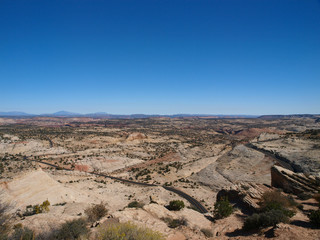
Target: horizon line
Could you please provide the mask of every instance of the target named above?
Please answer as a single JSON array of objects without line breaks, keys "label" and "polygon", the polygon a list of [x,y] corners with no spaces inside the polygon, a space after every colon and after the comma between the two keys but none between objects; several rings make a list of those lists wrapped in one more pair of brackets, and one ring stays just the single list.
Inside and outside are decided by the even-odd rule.
[{"label": "horizon line", "polygon": [[66,111],[62,110],[63,111],[59,111],[50,113],[32,113],[21,111],[0,111],[0,116],[46,116],[50,115],[63,116],[69,116],[67,115],[74,116],[79,116],[84,115],[82,116],[91,115],[119,115],[130,116],[135,115],[156,116],[172,116],[176,115],[197,116],[256,116],[254,117],[263,116],[272,116],[281,115],[285,116],[296,115],[320,115],[320,113],[294,113],[286,114],[282,113],[264,114],[248,114],[244,113],[238,114],[230,113],[230,114],[208,113],[173,113],[169,114],[161,113],[120,113],[96,112],[92,112],[82,113]]}]

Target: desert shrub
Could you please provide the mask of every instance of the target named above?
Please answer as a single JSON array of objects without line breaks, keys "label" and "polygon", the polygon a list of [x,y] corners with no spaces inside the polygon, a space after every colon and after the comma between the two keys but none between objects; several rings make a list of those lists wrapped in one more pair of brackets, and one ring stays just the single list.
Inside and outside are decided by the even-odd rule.
[{"label": "desert shrub", "polygon": [[204,228],[206,229],[201,229],[201,231],[205,236],[209,238],[214,236],[213,235],[213,234],[211,230],[209,229]]},{"label": "desert shrub", "polygon": [[52,206],[63,206],[67,204],[66,202],[61,202],[63,203],[57,203]]},{"label": "desert shrub", "polygon": [[280,191],[274,190],[276,191],[265,192],[262,196],[262,200],[260,204],[261,208],[262,209],[266,208],[271,207],[271,208],[277,206],[282,206],[282,208],[292,208],[297,206],[298,205],[291,196],[284,196]]},{"label": "desert shrub", "polygon": [[162,218],[163,221],[167,223],[168,227],[172,228],[176,228],[180,226],[185,226],[187,225],[187,221],[183,218],[178,219],[174,219],[167,217],[166,218]]},{"label": "desert shrub", "polygon": [[295,215],[295,211],[285,208],[284,206],[277,202],[270,202],[268,203],[259,211],[263,212],[267,212],[273,210],[278,210],[283,212],[283,214],[290,218],[294,216]]},{"label": "desert shrub", "polygon": [[219,219],[227,217],[231,215],[233,211],[233,207],[232,206],[228,200],[229,199],[222,199],[218,201],[217,201],[214,206],[214,214],[215,218]]},{"label": "desert shrub", "polygon": [[262,213],[256,214],[256,213],[251,216],[248,217],[245,221],[243,227],[244,230],[248,230],[257,229],[265,227],[274,226],[279,223],[282,222],[288,222],[289,218],[288,216],[283,213],[283,211],[279,210],[270,210],[270,211]]},{"label": "desert shrub", "polygon": [[49,212],[50,208],[49,210],[50,202],[47,200],[45,201],[40,205],[40,210],[41,208],[42,212]]},{"label": "desert shrub", "polygon": [[141,202],[135,201],[133,201],[128,204],[128,208],[141,208],[145,205]]},{"label": "desert shrub", "polygon": [[106,226],[101,226],[98,228],[97,239],[102,240],[147,240],[145,239],[152,240],[164,240],[164,237],[159,233],[150,229],[139,227],[131,223],[119,223],[115,224],[110,224]]},{"label": "desert shrub", "polygon": [[260,203],[261,209],[260,207],[260,212],[267,212],[271,210],[281,210],[288,217],[292,217],[295,215],[295,211],[291,209],[295,209],[298,205],[292,197],[293,196],[285,196],[278,191],[272,191],[270,192],[265,192],[262,196],[262,200]]},{"label": "desert shrub", "polygon": [[288,222],[290,218],[294,216],[296,211],[292,210],[298,206],[292,197],[283,195],[278,191],[273,191],[271,192],[267,192],[263,194],[261,203],[260,204],[261,208],[259,214],[254,214],[246,219],[244,223],[243,228],[245,230],[257,229],[265,227],[274,226],[281,222]]},{"label": "desert shrub", "polygon": [[20,226],[15,228],[13,234],[11,235],[10,240],[34,240],[35,238],[35,233],[30,229],[26,227],[22,227],[22,225]]},{"label": "desert shrub", "polygon": [[178,211],[185,207],[184,202],[181,200],[172,200],[174,201],[170,201],[169,205],[166,207],[170,210],[174,211]]},{"label": "desert shrub", "polygon": [[88,219],[88,221],[93,222],[94,222],[100,219],[106,215],[107,215],[108,211],[103,203],[101,203],[96,205],[95,205],[86,209],[85,210],[85,214],[87,215]]},{"label": "desert shrub", "polygon": [[309,216],[308,216],[310,220],[310,222],[314,225],[318,227],[320,227],[320,209],[317,210],[313,211],[311,211],[311,212]]},{"label": "desert shrub", "polygon": [[273,210],[279,210],[283,212],[283,214],[290,218],[291,217],[295,216],[295,211],[291,209],[295,209],[298,205],[291,196],[285,196],[280,193],[282,192],[277,191],[273,191],[271,192],[267,192],[263,194],[261,203],[260,204],[261,207],[260,212],[267,212]]},{"label": "desert shrub", "polygon": [[23,214],[23,216],[29,216],[45,212],[49,212],[50,208],[49,210],[50,202],[47,200],[45,201],[41,204],[31,205],[26,206],[26,210]]},{"label": "desert shrub", "polygon": [[88,234],[88,229],[86,225],[86,221],[82,218],[78,219],[77,219],[70,221],[68,221],[61,226],[54,235],[56,235],[54,237],[55,239],[66,240],[72,240],[77,239],[81,236],[84,236]]}]

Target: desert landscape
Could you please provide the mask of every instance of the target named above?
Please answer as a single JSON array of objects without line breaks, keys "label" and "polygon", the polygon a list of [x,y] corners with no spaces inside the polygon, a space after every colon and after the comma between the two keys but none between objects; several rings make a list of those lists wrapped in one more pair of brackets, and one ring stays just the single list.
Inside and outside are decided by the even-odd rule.
[{"label": "desert landscape", "polygon": [[[31,231],[35,239],[50,239],[64,224],[81,219],[86,219],[86,239],[97,239],[101,227],[113,223],[127,223],[152,230],[161,234],[161,238],[170,240],[187,239],[320,239],[320,231],[309,218],[311,213],[318,211],[320,184],[320,116],[316,115],[298,116],[263,116],[255,118],[159,117],[120,119],[80,117],[22,117],[16,118],[4,117],[0,118],[0,177],[2,213],[3,224],[10,225],[11,232]],[[287,210],[291,213],[289,218],[278,220],[274,223],[249,227],[248,218],[265,214],[263,207],[269,194],[274,194],[273,198],[291,199]],[[96,208],[105,213],[95,219],[89,211]],[[219,210],[219,204],[226,203],[232,209],[229,214],[225,209]],[[173,210],[172,203],[182,201],[184,206]],[[79,239],[65,236],[60,239]]]},{"label": "desert landscape", "polygon": [[320,0],[263,0],[62,0],[0,0],[0,150],[0,240],[252,240],[320,240],[320,19]]}]

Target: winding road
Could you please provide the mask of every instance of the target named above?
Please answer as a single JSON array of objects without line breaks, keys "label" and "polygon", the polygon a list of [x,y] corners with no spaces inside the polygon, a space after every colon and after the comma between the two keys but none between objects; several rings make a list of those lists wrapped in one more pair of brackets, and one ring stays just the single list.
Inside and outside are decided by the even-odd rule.
[{"label": "winding road", "polygon": [[[87,172],[90,174],[107,178],[123,182],[124,183],[133,184],[142,186],[147,187],[162,187],[168,191],[172,192],[178,195],[186,200],[197,209],[200,213],[204,214],[208,213],[208,210],[198,201],[194,198],[182,191],[173,187],[163,185],[140,182],[130,180],[112,176],[101,173],[93,172],[94,171],[90,172]],[[268,151],[256,147],[252,144],[248,142],[245,146],[265,154],[265,155],[270,157],[274,159],[282,166],[290,170],[292,170],[292,166],[286,161],[273,154]],[[74,171],[74,170],[63,168],[53,164],[47,162],[36,160],[29,160],[36,162],[44,164],[53,167],[57,169],[69,171]],[[27,159],[27,157],[24,158]]]},{"label": "winding road", "polygon": [[[197,209],[200,213],[204,214],[208,213],[208,210],[199,202],[194,198],[182,191],[172,187],[155,184],[144,183],[142,182],[138,182],[117,177],[107,175],[102,173],[92,172],[87,172],[93,175],[99,176],[116,180],[126,183],[138,185],[146,187],[156,187],[154,186],[162,187],[167,190],[177,194],[181,197],[185,199]],[[63,168],[53,164],[38,160],[29,160],[32,161],[37,162],[43,164],[53,167],[57,169],[69,171],[74,171],[74,170]],[[26,161],[29,158],[25,157]]]}]

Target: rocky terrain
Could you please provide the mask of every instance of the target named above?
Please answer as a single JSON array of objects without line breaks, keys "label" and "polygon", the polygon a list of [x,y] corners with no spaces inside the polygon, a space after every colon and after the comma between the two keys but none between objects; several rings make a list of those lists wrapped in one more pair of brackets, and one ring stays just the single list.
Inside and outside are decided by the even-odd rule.
[{"label": "rocky terrain", "polygon": [[320,163],[319,159],[320,151],[320,145],[319,141],[320,131],[318,130],[311,130],[301,133],[287,133],[284,137],[277,139],[271,139],[257,142],[252,144],[258,149],[261,149],[276,155],[280,158],[287,162],[292,166],[295,171],[319,176],[320,170]]},{"label": "rocky terrain", "polygon": [[[320,159],[320,123],[312,117],[238,119],[180,118],[116,119],[35,117],[23,119],[0,118],[0,173],[1,201],[10,205],[7,213],[11,215],[11,224],[21,224],[33,230],[38,234],[51,231],[67,221],[86,216],[85,210],[96,204],[103,203],[108,210],[108,214],[99,220],[99,225],[107,224],[111,221],[122,222],[132,222],[140,226],[145,226],[160,232],[168,239],[263,239],[271,234],[276,239],[286,239],[285,236],[292,236],[292,239],[319,239],[320,231],[308,223],[308,211],[316,210],[316,201],[312,197],[319,189]],[[258,232],[245,233],[241,230],[245,218],[258,211],[263,193],[279,188],[292,195],[302,207],[296,210],[295,216],[287,223],[282,223],[273,228],[265,228]],[[222,219],[215,218],[215,203],[226,197],[233,204],[235,209],[231,215]],[[50,211],[24,217],[25,210],[31,205],[40,204],[46,200],[50,201]],[[188,195],[209,211],[205,214],[200,213],[196,205],[180,194],[167,190],[163,186],[172,187]],[[172,200],[182,200],[186,206],[181,211],[170,211],[167,207]],[[138,202],[139,207],[129,207],[131,202]],[[172,220],[179,220],[178,226],[172,227]],[[301,199],[302,195],[309,195],[308,199]],[[133,184],[132,180],[143,184]]]}]

